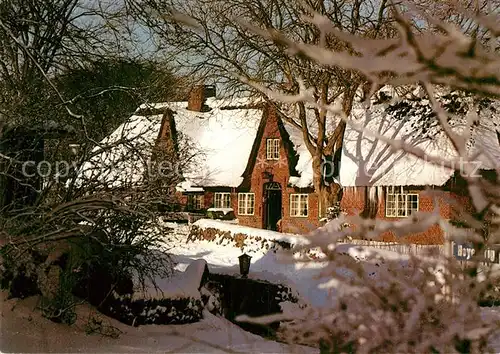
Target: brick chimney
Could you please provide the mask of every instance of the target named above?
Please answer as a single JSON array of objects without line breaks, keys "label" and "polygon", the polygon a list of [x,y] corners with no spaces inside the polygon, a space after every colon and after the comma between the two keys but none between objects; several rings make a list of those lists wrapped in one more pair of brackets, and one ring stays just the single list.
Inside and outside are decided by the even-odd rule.
[{"label": "brick chimney", "polygon": [[188,105],[187,109],[192,111],[201,112],[202,112],[205,102],[205,86],[203,85],[199,85],[194,87],[192,87],[194,88],[190,91],[188,101]]},{"label": "brick chimney", "polygon": [[188,101],[188,105],[187,109],[192,111],[201,112],[205,112],[211,109],[205,105],[206,98],[215,97],[215,86],[211,85],[197,85],[190,90]]}]

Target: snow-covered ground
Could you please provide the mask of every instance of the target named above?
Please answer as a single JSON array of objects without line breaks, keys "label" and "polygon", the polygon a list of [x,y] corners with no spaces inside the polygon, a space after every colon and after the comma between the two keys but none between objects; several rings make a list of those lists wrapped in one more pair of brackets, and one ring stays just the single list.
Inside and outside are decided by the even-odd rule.
[{"label": "snow-covered ground", "polygon": [[[499,323],[500,323],[500,307],[485,307],[481,308],[481,316],[486,319],[490,319]],[[495,334],[490,337],[489,341],[489,345],[493,353],[500,353],[500,335],[498,332],[495,336]]]},{"label": "snow-covered ground", "polygon": [[[210,272],[229,274],[239,274],[239,262],[238,257],[245,252],[252,257],[249,278],[263,280],[286,285],[298,294],[300,299],[305,303],[320,307],[333,305],[340,291],[349,290],[344,287],[340,287],[338,280],[334,279],[329,275],[332,271],[327,262],[314,261],[308,262],[299,262],[287,252],[263,249],[256,240],[269,240],[284,241],[294,245],[303,245],[309,242],[301,235],[287,234],[230,224],[220,221],[202,219],[193,224],[201,228],[213,228],[223,231],[230,231],[233,235],[241,233],[251,236],[245,242],[248,246],[241,248],[235,247],[235,243],[221,237],[213,241],[201,240],[188,241],[189,226],[172,223],[167,224],[174,229],[165,239],[169,248],[169,252],[173,255],[177,270],[184,271],[191,262],[198,259],[203,259],[207,262]],[[378,255],[391,260],[400,259],[403,265],[410,256],[388,251],[366,247],[349,245],[338,245],[337,250],[360,260],[374,252]],[[375,272],[376,266],[368,263],[363,266],[367,273]],[[338,268],[336,272],[348,273],[348,269]]]},{"label": "snow-covered ground", "polygon": [[[204,311],[202,320],[196,323],[180,325],[145,325],[137,327],[131,327],[101,314],[89,305],[85,304],[77,306],[77,323],[70,327],[52,322],[42,317],[36,309],[39,298],[35,297],[22,300],[6,300],[7,293],[3,292],[1,306],[1,331],[0,352],[104,352],[137,353],[167,352],[182,353],[218,353],[229,352],[252,353],[319,353],[316,348],[285,344],[269,340],[248,332],[227,320]],[[189,226],[184,224],[167,223],[174,231],[164,236],[177,264],[176,268],[178,272],[173,278],[159,279],[163,297],[178,297],[198,293],[197,285],[190,280],[199,278],[205,263],[199,260],[204,259],[212,272],[231,273],[239,273],[238,257],[243,252],[238,248],[206,241],[199,241],[186,243]],[[311,278],[318,270],[308,269],[304,272],[296,271],[294,264],[281,263],[277,254],[264,251],[248,252],[253,256],[250,277],[270,280],[290,285],[293,281],[297,281],[299,291],[317,300],[323,290],[317,288]],[[107,329],[113,327],[119,330],[120,336],[116,339],[105,337],[99,334],[87,335],[86,331],[87,321],[93,317],[99,318]],[[266,235],[272,239],[277,235],[286,239],[287,235],[271,233]],[[240,228],[240,226],[219,221],[218,223]],[[304,288],[304,284],[311,284],[311,293]],[[297,236],[290,235],[290,242]],[[258,233],[263,230],[253,229]],[[17,311],[10,311],[15,306]],[[151,297],[160,296],[155,293]]]},{"label": "snow-covered ground", "polygon": [[[292,346],[267,340],[245,331],[223,318],[217,317],[205,312],[204,317],[200,322],[183,325],[146,325],[135,328],[104,316],[88,305],[79,305],[77,311],[77,323],[72,327],[52,322],[41,317],[40,312],[33,312],[39,300],[35,297],[23,300],[6,300],[6,293],[3,291],[1,306],[1,331],[0,352],[131,352],[219,353],[231,351],[249,353],[318,353],[317,349],[306,347]],[[178,263],[176,267],[178,271],[185,271],[194,260],[205,259],[211,272],[230,273],[239,273],[238,256],[245,252],[253,256],[249,278],[265,279],[294,287],[306,301],[318,306],[326,305],[335,298],[338,284],[331,281],[331,277],[320,275],[327,269],[325,264],[318,262],[304,264],[293,262],[273,251],[261,250],[252,247],[247,250],[235,247],[230,243],[219,244],[215,242],[201,241],[187,242],[189,226],[180,224],[168,223],[174,230],[165,236],[165,241],[172,247],[170,251]],[[344,252],[361,261],[365,260],[374,251],[388,260],[398,260],[403,266],[408,256],[378,249],[348,245],[339,245],[337,251]],[[97,334],[89,335],[85,333],[85,325],[92,316],[98,317],[103,321],[103,325],[116,327],[121,333],[118,339],[107,338]],[[248,233],[255,235],[265,233],[268,239],[293,240],[299,235],[287,235],[249,228]],[[224,223],[220,221],[202,222],[197,225],[225,227],[227,231],[241,230],[241,226]],[[500,320],[500,312],[495,308],[482,308],[480,314]],[[500,337],[494,336],[490,342],[493,352],[500,352]],[[204,262],[195,262],[200,265]]]},{"label": "snow-covered ground", "polygon": [[[228,244],[220,244],[216,242],[204,241],[186,242],[190,226],[184,225],[171,224],[175,231],[166,237],[170,252],[174,257],[174,261],[178,263],[176,269],[183,271],[193,261],[202,258],[207,262],[210,272],[230,274],[239,274],[239,264],[238,257],[245,252],[252,257],[248,278],[266,280],[287,285],[300,294],[303,299],[317,306],[327,305],[329,298],[328,289],[320,289],[319,285],[327,282],[329,278],[319,276],[324,265],[318,262],[303,264],[294,262],[286,255],[278,251],[269,251],[253,247],[243,250]],[[199,220],[205,223],[212,223],[206,226],[219,227],[224,230],[228,230],[234,227],[238,227],[238,232],[242,232],[241,226],[225,224],[217,221]],[[272,237],[273,232],[258,229],[244,228],[243,232],[255,231],[260,236]],[[279,240],[284,240],[288,235],[274,233],[279,235]],[[291,240],[295,238],[290,235]],[[266,233],[268,235],[260,235]]]},{"label": "snow-covered ground", "polygon": [[[191,261],[201,258],[207,261],[211,272],[239,274],[238,256],[245,252],[252,256],[249,278],[262,279],[285,284],[297,291],[302,299],[315,306],[327,306],[335,301],[336,295],[341,291],[350,291],[344,287],[339,287],[339,282],[326,274],[331,274],[332,269],[324,262],[297,263],[290,259],[281,255],[279,251],[258,249],[251,245],[245,249],[234,247],[234,243],[225,241],[219,242],[200,240],[186,242],[190,226],[172,224],[174,231],[167,240],[173,247],[170,251],[178,263],[177,268],[182,271]],[[362,262],[364,270],[376,277],[377,270],[386,261],[402,267],[408,266],[409,255],[365,246],[359,246],[347,244],[336,245],[336,252],[349,254],[353,258]],[[207,228],[216,228],[234,233],[243,232],[252,237],[261,237],[265,239],[277,239],[299,244],[300,235],[289,235],[224,223],[220,221],[199,220],[196,225]],[[481,315],[487,317],[495,319],[500,322],[500,310],[496,308],[481,308]],[[500,352],[500,336],[492,335],[489,343],[493,352]],[[333,271],[344,272],[349,272],[349,270],[340,268]],[[380,258],[374,260],[373,255]],[[438,263],[436,270],[440,268]]]},{"label": "snow-covered ground", "polygon": [[[317,349],[300,346],[293,346],[268,340],[243,330],[225,319],[204,312],[204,319],[197,323],[182,325],[149,325],[137,327],[131,327],[103,315],[88,305],[77,305],[77,322],[71,327],[53,322],[42,317],[39,311],[34,311],[39,300],[36,296],[22,300],[6,300],[6,292],[2,292],[0,305],[1,315],[1,329],[0,353],[12,352],[73,353],[77,352],[90,353],[223,353],[231,352],[250,353],[318,353]],[[90,334],[86,333],[87,323],[93,317],[102,322],[102,328],[119,330],[120,336],[116,339],[103,336],[97,333]]]}]

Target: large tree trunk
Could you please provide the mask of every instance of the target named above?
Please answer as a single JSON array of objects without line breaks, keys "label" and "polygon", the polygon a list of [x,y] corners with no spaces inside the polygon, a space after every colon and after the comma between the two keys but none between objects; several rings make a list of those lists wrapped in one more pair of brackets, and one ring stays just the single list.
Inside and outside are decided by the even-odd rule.
[{"label": "large tree trunk", "polygon": [[[322,156],[316,156],[313,162],[313,166],[314,176],[313,180],[315,189],[318,192],[320,200],[319,213],[320,217],[325,217],[329,208],[338,206],[342,197],[342,186],[338,183],[338,179],[327,184],[322,175]],[[341,119],[335,130],[328,145],[324,151],[324,156],[333,156],[333,165],[338,169],[340,166],[341,154],[343,145],[343,141],[346,125],[345,121]],[[351,112],[358,85],[354,85],[346,91],[342,99],[342,109],[345,115],[349,116]],[[339,176],[340,174],[339,170],[334,173]]]}]

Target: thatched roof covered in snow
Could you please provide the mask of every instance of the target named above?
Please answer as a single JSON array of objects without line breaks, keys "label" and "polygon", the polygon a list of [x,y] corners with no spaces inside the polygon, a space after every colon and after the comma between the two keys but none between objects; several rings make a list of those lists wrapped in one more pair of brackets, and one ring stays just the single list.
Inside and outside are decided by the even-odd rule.
[{"label": "thatched roof covered in snow", "polygon": [[[413,147],[421,148],[427,155],[449,159],[458,158],[451,141],[445,134],[433,112],[429,101],[422,98],[416,98],[375,104],[367,110],[358,105],[353,110],[351,121],[367,130],[360,133],[355,127],[348,125],[345,133],[340,172],[340,181],[343,186],[433,185],[440,186],[446,183],[453,174],[453,170],[416,157],[400,150],[395,150],[387,143],[373,136],[372,131],[390,140],[401,140]],[[480,169],[492,169],[500,167],[500,147],[497,131],[500,121],[500,102],[484,99],[474,106],[471,97],[457,94],[447,94],[438,98],[440,102],[450,115],[449,124],[456,133],[462,132],[469,126],[468,121],[474,121],[470,128],[470,137],[466,143],[469,156],[477,155],[472,158]],[[460,159],[456,162],[459,169]]]},{"label": "thatched roof covered in snow", "polygon": [[[105,175],[99,176],[114,185],[140,181],[144,174],[144,156],[152,150],[159,133],[164,110],[168,110],[173,116],[176,131],[191,144],[197,155],[190,168],[183,170],[184,181],[177,188],[181,191],[200,191],[209,187],[239,187],[249,173],[258,146],[255,142],[263,128],[264,104],[246,98],[226,99],[208,98],[206,104],[211,109],[203,113],[187,110],[187,102],[173,102],[143,105],[123,124],[103,141],[108,143],[125,138],[131,142],[106,151],[93,157],[85,166],[82,173],[89,174],[93,167],[104,164],[115,166]],[[339,177],[340,183],[345,186],[424,185],[444,185],[454,173],[451,169],[433,164],[393,148],[368,132],[375,132],[391,140],[400,139],[432,156],[456,158],[453,146],[438,123],[428,100],[419,97],[411,99],[391,100],[375,103],[367,110],[359,103],[355,103],[350,121],[363,127],[368,131],[360,132],[348,124],[345,132]],[[450,114],[450,124],[456,132],[464,131],[474,110],[478,110],[479,114],[472,125],[470,138],[466,144],[470,155],[480,153],[473,158],[481,163],[481,169],[491,169],[500,165],[500,146],[496,128],[500,123],[500,102],[484,99],[474,103],[471,97],[455,93],[439,96],[439,101]],[[290,162],[290,185],[301,188],[311,187],[313,177],[312,156],[304,144],[302,130],[283,120],[280,134],[285,139]],[[309,131],[314,135],[315,120],[312,112],[308,116]],[[338,119],[332,116],[327,131],[332,132]]]},{"label": "thatched roof covered in snow", "polygon": [[[263,127],[261,123],[264,112],[261,102],[250,102],[247,98],[229,99],[207,98],[206,103],[211,109],[205,112],[187,110],[187,102],[173,102],[142,105],[128,121],[120,126],[102,142],[109,144],[124,138],[128,143],[115,147],[95,156],[83,166],[82,173],[88,178],[93,172],[98,174],[104,170],[98,167],[103,165],[114,166],[104,175],[99,175],[108,183],[114,186],[140,182],[144,175],[145,169],[144,156],[151,152],[159,133],[164,111],[168,110],[173,114],[176,130],[192,147],[196,155],[189,169],[183,171],[184,181],[177,188],[181,191],[200,191],[207,187],[239,187],[251,163],[252,151],[256,151],[255,141]],[[291,158],[291,172],[290,185],[303,188],[312,186],[312,158],[303,141],[301,131],[288,123],[282,122],[282,136],[286,139]]]}]

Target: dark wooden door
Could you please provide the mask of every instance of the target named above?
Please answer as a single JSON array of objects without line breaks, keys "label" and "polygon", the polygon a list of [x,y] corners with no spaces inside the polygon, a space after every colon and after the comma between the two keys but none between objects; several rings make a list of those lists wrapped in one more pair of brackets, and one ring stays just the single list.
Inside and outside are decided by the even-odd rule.
[{"label": "dark wooden door", "polygon": [[282,193],[280,184],[275,182],[271,182],[264,185],[265,205],[265,217],[264,224],[267,229],[277,231],[277,223],[282,217]]}]

